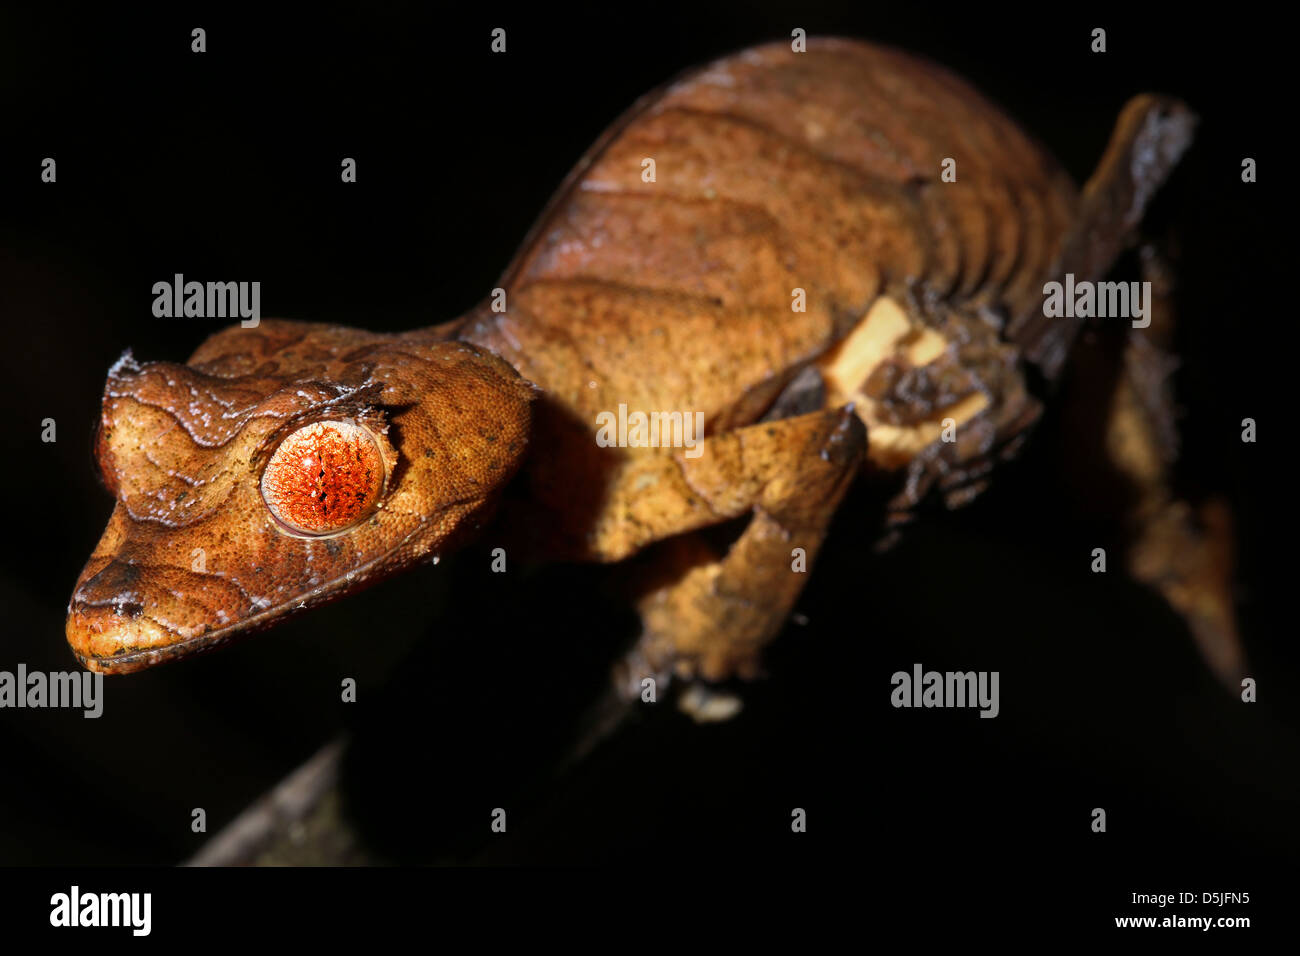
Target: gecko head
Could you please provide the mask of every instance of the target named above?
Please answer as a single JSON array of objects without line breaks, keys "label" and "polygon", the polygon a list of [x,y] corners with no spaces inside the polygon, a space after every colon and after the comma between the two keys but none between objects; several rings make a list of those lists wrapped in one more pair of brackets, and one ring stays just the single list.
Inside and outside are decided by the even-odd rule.
[{"label": "gecko head", "polygon": [[95,447],[101,473],[116,502],[108,527],[77,582],[68,610],[66,637],[84,667],[107,673],[129,672],[215,646],[233,637],[268,626],[296,609],[322,604],[453,547],[480,525],[522,460],[529,432],[533,387],[490,351],[430,334],[382,335],[330,326],[264,320],[256,329],[231,328],[207,339],[187,365],[136,362],[128,352],[109,371]]}]

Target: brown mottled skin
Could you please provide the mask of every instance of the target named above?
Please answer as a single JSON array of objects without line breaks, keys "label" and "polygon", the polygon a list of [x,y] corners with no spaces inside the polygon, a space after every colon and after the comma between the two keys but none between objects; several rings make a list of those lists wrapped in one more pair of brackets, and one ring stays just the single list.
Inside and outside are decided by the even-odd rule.
[{"label": "brown mottled skin", "polygon": [[[854,41],[819,39],[798,55],[782,43],[739,52],[642,99],[576,166],[504,275],[505,311],[485,305],[456,321],[399,336],[280,320],[214,334],[186,364],[118,362],[106,386],[97,456],[117,503],[107,530],[76,585],[66,636],[87,668],[126,672],[206,648],[445,552],[489,517],[520,468],[501,518],[524,548],[543,557],[614,562],[664,540],[662,573],[639,601],[644,630],[622,677],[632,686],[646,673],[717,679],[754,674],[762,645],[779,630],[808,575],[791,570],[795,548],[812,560],[846,488],[872,459],[874,430],[889,425],[924,445],[889,465],[900,474],[899,515],[935,485],[952,505],[969,499],[1040,411],[1025,382],[1028,361],[1054,378],[1076,331],[1069,322],[1042,318],[1043,282],[1072,270],[1078,279],[1102,277],[1140,220],[1142,207],[1190,141],[1191,116],[1178,102],[1141,96],[1128,107],[1102,166],[1082,195],[1051,157],[959,78],[911,55]],[[356,525],[323,539],[293,534],[270,515],[259,488],[261,470],[284,436],[311,421],[346,421],[367,427],[383,454],[387,483],[375,509]],[[595,416],[623,405],[644,411],[704,412],[706,438],[699,458],[673,448],[599,447]],[[836,348],[882,303],[909,328],[862,381],[831,388]],[[726,554],[710,553],[698,531],[747,514],[752,518]],[[971,398],[954,442],[930,441],[922,429]],[[944,159],[956,159],[957,182],[940,181]],[[928,335],[938,354],[907,351]],[[804,289],[806,312],[792,309],[794,290]],[[644,158],[654,159],[655,180],[643,180]]]}]

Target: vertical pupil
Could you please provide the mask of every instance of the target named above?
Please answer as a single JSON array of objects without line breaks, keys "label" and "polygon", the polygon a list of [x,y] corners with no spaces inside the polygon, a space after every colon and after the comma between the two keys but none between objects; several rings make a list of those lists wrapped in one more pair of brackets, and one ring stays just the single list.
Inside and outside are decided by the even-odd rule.
[{"label": "vertical pupil", "polygon": [[344,529],[357,522],[377,499],[382,488],[383,462],[374,440],[365,429],[349,422],[321,422],[302,427],[285,438],[271,456],[262,479],[263,497],[272,513],[292,529],[311,534],[324,534]]}]

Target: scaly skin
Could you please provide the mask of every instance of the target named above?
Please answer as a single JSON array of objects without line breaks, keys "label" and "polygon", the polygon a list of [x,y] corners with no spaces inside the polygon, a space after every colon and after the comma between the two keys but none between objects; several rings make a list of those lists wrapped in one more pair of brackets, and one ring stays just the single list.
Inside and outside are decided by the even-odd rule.
[{"label": "scaly skin", "polygon": [[[526,448],[533,390],[499,359],[464,343],[440,341],[425,333],[391,336],[316,324],[264,321],[256,329],[230,328],[207,339],[188,364],[119,362],[109,374],[96,450],[102,470],[118,501],[107,529],[78,582],[68,617],[67,636],[79,659],[90,669],[122,674],[205,648],[358,588],[450,547],[458,535],[477,526],[497,490],[515,472]],[[374,434],[386,461],[387,483],[379,508],[347,532],[321,538],[296,536],[271,517],[260,490],[261,469],[282,438],[307,421],[356,421]]]},{"label": "scaly skin", "polygon": [[[645,629],[624,677],[650,672],[717,679],[754,673],[761,647],[781,626],[806,576],[790,570],[794,547],[813,558],[837,505],[860,466],[906,473],[897,508],[907,510],[936,480],[954,505],[979,490],[990,464],[1038,415],[1025,384],[1025,344],[1058,365],[1072,331],[1041,322],[1043,282],[1070,267],[1082,278],[1102,275],[1135,224],[1094,197],[1128,195],[1136,213],[1176,159],[1141,170],[1142,197],[1115,187],[1137,175],[1130,143],[1113,144],[1106,173],[1081,197],[1059,166],[1008,119],[953,74],[903,53],[848,40],[819,40],[799,55],[780,43],[729,56],[642,100],[591,149],[556,195],[503,278],[506,311],[480,307],[458,321],[401,336],[279,321],[213,335],[185,365],[118,363],[106,386],[98,459],[118,502],[104,536],[78,582],[69,609],[67,639],[87,668],[122,673],[215,645],[446,551],[486,519],[521,465],[502,522],[539,556],[611,562],[672,537],[640,606]],[[306,423],[335,420],[362,425],[376,438],[387,473],[377,508],[356,525],[321,539],[294,534],[271,515],[260,493],[261,471],[283,437]],[[678,449],[598,447],[594,419],[622,404],[633,410],[703,412],[707,438],[696,461]],[[727,555],[710,554],[693,532],[747,513],[754,518]],[[1186,115],[1177,104],[1152,100],[1129,107],[1133,117]],[[961,424],[957,443],[936,441],[945,415]],[[956,160],[956,182],[940,181],[945,159]],[[793,290],[803,289],[807,310],[792,311]],[[643,181],[644,159],[654,160],[654,182]]]}]

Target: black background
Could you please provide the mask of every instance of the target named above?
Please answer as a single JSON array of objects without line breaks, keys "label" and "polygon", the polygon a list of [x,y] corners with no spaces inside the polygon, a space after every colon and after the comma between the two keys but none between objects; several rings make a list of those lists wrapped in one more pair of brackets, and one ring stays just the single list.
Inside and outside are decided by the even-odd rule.
[{"label": "black background", "polygon": [[[1138,892],[1266,889],[1298,848],[1294,628],[1278,612],[1292,561],[1287,473],[1263,462],[1268,446],[1291,445],[1294,337],[1285,159],[1279,146],[1282,75],[1293,58],[1264,19],[1174,19],[1124,8],[1031,14],[857,3],[673,7],[655,2],[522,15],[484,3],[466,10],[326,8],[279,17],[216,12],[7,15],[0,22],[0,310],[5,336],[0,362],[7,414],[0,668],[73,669],[61,631],[68,595],[111,510],[88,451],[106,368],[128,346],[142,359],[183,359],[220,321],[154,319],[151,285],[173,275],[262,281],[262,314],[397,331],[447,320],[477,303],[493,285],[551,192],[592,140],[638,96],[687,67],[797,27],[899,44],[964,74],[1045,144],[1080,182],[1097,161],[1122,102],[1143,89],[1180,94],[1203,118],[1196,145],[1157,203],[1152,220],[1181,238],[1183,486],[1229,497],[1239,527],[1239,614],[1261,700],[1249,707],[1213,682],[1177,616],[1121,574],[1091,575],[1087,556],[1109,534],[1059,476],[1071,440],[1047,417],[1029,450],[972,508],[923,524],[889,555],[873,555],[869,503],[849,501],[798,607],[809,623],[787,627],[739,720],[701,728],[666,707],[642,715],[559,782],[539,776],[632,624],[597,570],[523,569],[503,584],[477,552],[411,573],[219,653],[108,682],[104,718],[54,711],[0,711],[0,864],[176,863],[199,849],[189,810],[206,807],[211,833],[343,728],[356,735],[347,778],[359,825],[380,853],[397,861],[665,864],[702,875],[733,864],[830,865],[889,879],[893,900],[974,896],[996,907],[1071,899],[1080,883],[1097,920]],[[889,675],[918,661],[928,668],[1001,671],[1002,715],[891,709]],[[509,835],[488,835],[488,811],[511,807]],[[342,676],[361,682],[357,705],[338,702]],[[1241,184],[1241,157],[1257,157],[1261,182]],[[508,54],[489,54],[489,31],[507,28]],[[1108,53],[1088,52],[1092,27],[1108,28]],[[358,160],[358,184],[339,183],[341,157]],[[1245,416],[1260,421],[1259,445],[1238,440]],[[58,184],[39,183],[42,157],[57,158]],[[789,832],[793,806],[808,809],[809,833]],[[1109,832],[1090,832],[1090,810],[1107,808]],[[192,27],[207,29],[208,53],[190,53]],[[58,421],[58,443],[39,441],[45,417]]]}]

